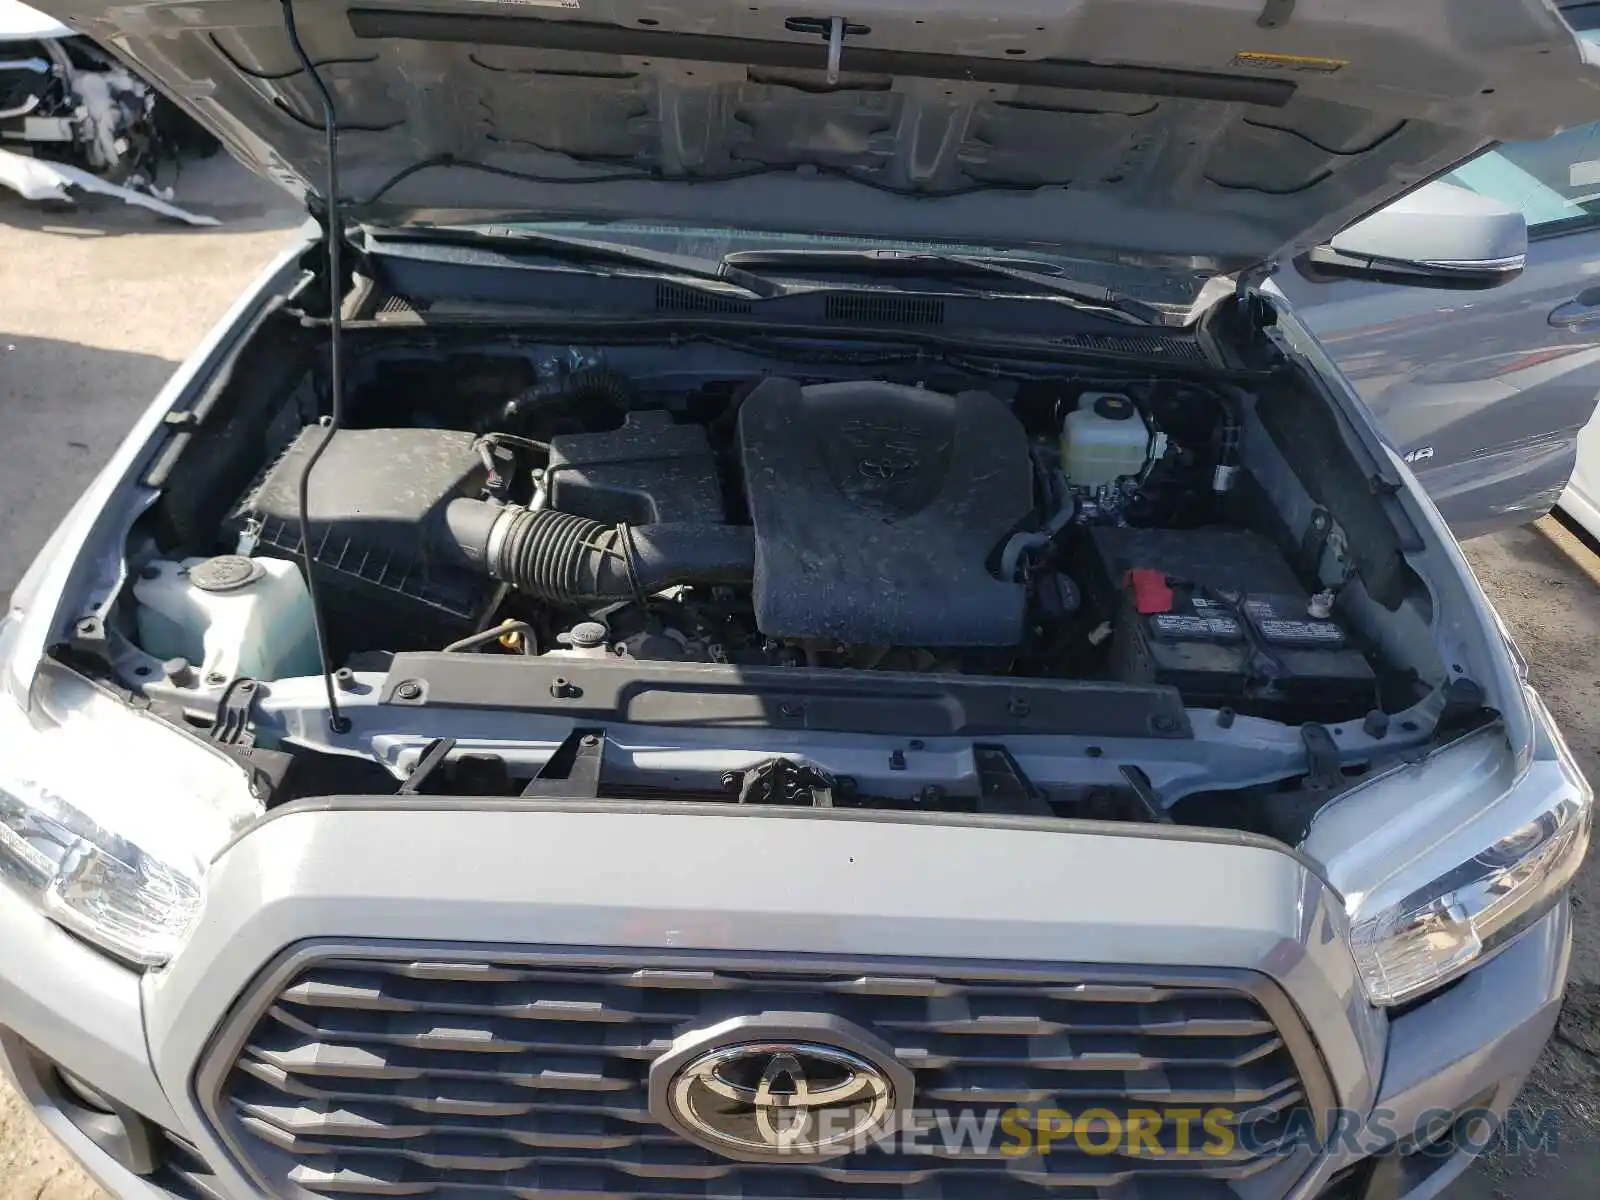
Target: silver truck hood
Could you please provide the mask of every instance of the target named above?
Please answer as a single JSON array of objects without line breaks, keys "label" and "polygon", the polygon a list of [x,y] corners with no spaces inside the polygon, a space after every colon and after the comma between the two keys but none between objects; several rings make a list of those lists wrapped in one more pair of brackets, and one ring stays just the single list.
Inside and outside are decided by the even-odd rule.
[{"label": "silver truck hood", "polygon": [[[545,219],[617,220],[1053,248],[1226,271],[1322,240],[1339,227],[1493,141],[1539,137],[1600,114],[1600,90],[1554,0],[968,0],[850,0],[837,7],[773,0],[408,0],[402,3],[295,0],[299,34],[335,93],[341,136],[341,196],[352,216],[379,223]],[[282,0],[42,0],[177,97],[251,167],[316,202],[324,180],[322,108],[286,37]]]}]

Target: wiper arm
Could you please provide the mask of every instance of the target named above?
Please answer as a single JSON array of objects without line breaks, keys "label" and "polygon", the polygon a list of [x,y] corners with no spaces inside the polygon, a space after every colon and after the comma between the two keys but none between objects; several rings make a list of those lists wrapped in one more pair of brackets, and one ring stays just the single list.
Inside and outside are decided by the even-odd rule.
[{"label": "wiper arm", "polygon": [[1163,314],[1157,307],[1121,295],[1105,287],[1026,267],[1002,257],[880,249],[854,251],[782,249],[732,252],[722,261],[740,267],[752,266],[848,272],[876,271],[881,273],[993,275],[1008,278],[1071,301],[1076,306],[1114,314],[1142,324],[1163,324]]},{"label": "wiper arm", "polygon": [[1020,267],[1007,259],[958,255],[940,255],[941,260],[1007,277],[1032,285],[1043,287],[1058,295],[1093,307],[1109,309],[1144,324],[1162,324],[1164,315],[1157,307],[1119,294],[1101,285],[1091,284],[1052,274]]},{"label": "wiper arm", "polygon": [[381,231],[378,237],[394,240],[396,235],[414,237],[428,241],[478,245],[512,243],[536,248],[553,256],[576,261],[611,261],[646,267],[689,277],[727,283],[763,300],[786,295],[788,290],[777,282],[727,261],[713,262],[692,256],[509,226],[461,226]]}]

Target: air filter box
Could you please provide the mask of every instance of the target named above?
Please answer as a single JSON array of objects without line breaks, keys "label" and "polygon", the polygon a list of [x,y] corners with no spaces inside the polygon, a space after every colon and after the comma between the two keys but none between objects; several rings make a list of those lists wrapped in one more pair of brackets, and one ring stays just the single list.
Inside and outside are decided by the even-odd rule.
[{"label": "air filter box", "polygon": [[[486,472],[470,433],[444,429],[339,429],[314,468],[310,481],[308,513],[319,587],[329,621],[331,639],[338,650],[436,648],[472,632],[496,596],[493,581],[437,554],[430,547],[450,544],[439,532],[450,500],[482,495]],[[325,432],[318,426],[305,427],[235,506],[225,523],[230,534],[263,555],[299,559],[301,546],[297,496],[301,472]]]}]

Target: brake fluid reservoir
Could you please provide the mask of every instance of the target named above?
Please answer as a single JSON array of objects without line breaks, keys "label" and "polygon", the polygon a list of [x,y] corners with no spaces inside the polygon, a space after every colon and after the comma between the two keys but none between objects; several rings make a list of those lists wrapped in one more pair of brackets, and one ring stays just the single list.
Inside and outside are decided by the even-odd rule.
[{"label": "brake fluid reservoir", "polygon": [[134,583],[139,643],[144,651],[159,659],[186,658],[201,677],[215,683],[245,676],[263,681],[315,674],[321,669],[309,594],[298,565],[288,560],[227,555],[222,557],[150,562]]},{"label": "brake fluid reservoir", "polygon": [[1076,407],[1065,416],[1061,436],[1061,454],[1063,466],[1071,484],[1078,487],[1096,487],[1114,482],[1121,477],[1137,475],[1143,470],[1150,452],[1149,430],[1133,402],[1126,395],[1092,391],[1083,393]]}]

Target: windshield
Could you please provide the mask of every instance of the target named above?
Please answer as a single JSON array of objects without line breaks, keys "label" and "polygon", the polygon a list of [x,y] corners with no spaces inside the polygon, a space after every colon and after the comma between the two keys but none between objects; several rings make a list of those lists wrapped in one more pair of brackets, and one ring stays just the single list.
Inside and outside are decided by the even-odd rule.
[{"label": "windshield", "polygon": [[[638,222],[547,221],[498,224],[498,228],[545,233],[681,255],[714,264],[735,252],[784,250],[854,252],[879,250],[912,254],[957,255],[998,259],[1024,267],[1037,264],[1076,282],[1103,287],[1120,296],[1156,305],[1188,308],[1214,273],[1180,266],[1076,257],[1041,249],[909,239],[866,238],[818,234],[796,235],[726,227],[685,226]],[[763,267],[764,274],[782,275],[784,270]]]}]

